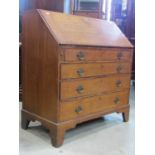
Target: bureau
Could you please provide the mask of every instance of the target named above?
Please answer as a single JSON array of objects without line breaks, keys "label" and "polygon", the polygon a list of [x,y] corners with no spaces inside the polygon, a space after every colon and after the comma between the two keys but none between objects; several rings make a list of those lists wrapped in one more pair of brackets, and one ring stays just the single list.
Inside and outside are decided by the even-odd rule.
[{"label": "bureau", "polygon": [[23,17],[23,41],[23,50],[22,55],[23,59],[22,64],[22,78],[23,96],[22,120],[21,124],[23,129],[27,129],[30,121],[39,121],[49,130],[53,146],[58,147],[63,144],[65,132],[71,128],[75,128],[77,124],[86,121],[100,117],[106,114],[115,112],[122,113],[123,119],[124,121],[128,121],[129,115],[129,97],[132,55],[133,49],[131,44],[114,23],[92,18],[70,15],[37,9],[39,10],[27,11]]}]

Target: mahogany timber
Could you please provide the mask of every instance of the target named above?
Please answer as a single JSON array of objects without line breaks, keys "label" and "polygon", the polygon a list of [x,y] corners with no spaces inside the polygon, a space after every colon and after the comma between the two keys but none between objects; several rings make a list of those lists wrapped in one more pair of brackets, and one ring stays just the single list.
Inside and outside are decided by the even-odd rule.
[{"label": "mahogany timber", "polygon": [[[40,121],[46,128],[50,130],[50,134],[53,146],[58,147],[63,144],[65,131],[75,127],[79,123],[100,117],[103,115],[114,112],[122,113],[123,121],[128,121],[129,117],[129,96],[132,58],[132,46],[126,38],[116,26],[114,23],[83,17],[69,15],[42,10],[34,10],[26,12],[23,18],[23,31],[22,44],[23,49],[22,58],[22,75],[23,97],[22,122],[21,124],[23,129],[27,129],[30,121]],[[79,66],[81,70],[77,73],[81,76],[85,70],[84,77],[76,76]],[[120,64],[123,69],[120,70]],[[66,66],[70,67],[65,69]]]}]

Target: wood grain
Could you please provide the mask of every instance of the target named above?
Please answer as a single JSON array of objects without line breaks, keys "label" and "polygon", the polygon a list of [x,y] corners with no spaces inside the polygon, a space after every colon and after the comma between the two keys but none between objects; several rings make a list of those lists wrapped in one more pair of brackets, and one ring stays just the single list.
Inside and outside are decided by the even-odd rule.
[{"label": "wood grain", "polygon": [[45,22],[46,23],[49,30],[55,38],[59,44],[64,45],[86,45],[90,46],[119,47],[128,47],[132,48],[131,44],[125,36],[118,28],[114,22],[108,22],[103,20],[90,18],[72,15],[70,15],[59,13],[48,11],[42,10],[38,10],[38,11]]},{"label": "wood grain", "polygon": [[[128,89],[130,86],[130,75],[112,75],[114,76],[109,76],[105,77],[95,78],[83,79],[73,80],[65,81],[61,82],[61,96],[61,100],[68,99],[76,97],[80,97],[84,96],[91,95],[99,94],[105,92],[119,91],[123,89]],[[79,87],[83,87],[83,89],[80,94],[77,90]],[[117,86],[117,82],[120,81],[121,83],[118,88]]]},{"label": "wood grain", "polygon": [[[124,49],[118,48],[94,48],[96,49],[92,48],[66,48],[65,50],[64,48],[64,53],[65,61],[80,61],[80,62],[85,61],[131,61],[132,59],[132,51],[131,49],[127,49],[123,48]],[[81,51],[84,55],[84,59],[81,61],[77,56]],[[121,57],[118,56],[121,54]]]},{"label": "wood grain", "polygon": [[105,63],[86,63],[68,64],[61,64],[61,79],[76,78],[88,77],[97,76],[105,75],[110,74],[117,74],[130,73],[131,71],[131,63],[126,62],[122,63],[112,62],[114,63],[107,63],[103,62]]},{"label": "wood grain", "polygon": [[[48,30],[40,18],[36,11],[29,11],[31,12],[27,12],[23,18],[23,52],[22,59],[23,57],[22,66],[22,73],[23,71],[22,80],[23,94],[22,98],[23,102],[23,109],[27,109],[30,112],[34,113],[51,120],[56,122],[57,118],[57,113],[58,91],[58,87],[59,87],[57,79],[58,79],[58,51],[59,49],[57,44],[50,34],[49,35]],[[52,51],[52,56],[51,54]]]},{"label": "wood grain", "polygon": [[[22,58],[22,75],[23,97],[22,119],[21,124],[23,129],[27,129],[30,121],[40,121],[46,128],[50,130],[50,134],[53,146],[58,147],[63,144],[64,136],[65,132],[70,129],[75,127],[79,123],[102,116],[103,115],[114,112],[119,112],[123,114],[124,121],[128,121],[129,115],[129,106],[128,102],[129,96],[131,71],[132,55],[132,47],[124,36],[113,23],[98,20],[89,18],[70,16],[63,14],[40,10],[35,10],[31,11],[27,11],[23,17]],[[81,67],[84,71],[84,77],[77,77],[77,71]],[[120,65],[124,68],[119,72],[115,71]]]},{"label": "wood grain", "polygon": [[[75,119],[84,116],[101,111],[109,109],[118,107],[123,105],[127,105],[128,103],[128,97],[129,91],[124,91],[122,92],[112,93],[104,95],[97,96],[86,98],[78,99],[73,101],[61,102],[60,111],[60,120],[63,121],[69,120],[71,119]],[[76,111],[77,107],[78,108],[81,107],[81,112],[80,110],[78,114]],[[119,99],[118,103],[115,103],[116,98],[120,98]]]}]

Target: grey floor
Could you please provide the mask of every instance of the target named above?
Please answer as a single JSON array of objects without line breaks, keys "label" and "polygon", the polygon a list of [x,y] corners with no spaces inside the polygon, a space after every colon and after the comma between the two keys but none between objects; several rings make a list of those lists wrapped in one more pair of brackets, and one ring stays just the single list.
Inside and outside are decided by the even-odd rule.
[{"label": "grey floor", "polygon": [[[59,148],[55,148],[51,146],[50,139],[47,131],[41,126],[39,122],[31,122],[28,130],[19,129],[20,138],[19,139],[19,144],[20,142],[19,149],[20,155],[134,155],[135,147],[134,149],[135,143],[134,139],[135,135],[134,131],[135,125],[135,104],[134,102],[135,98],[135,94],[133,86],[131,87],[130,100],[131,109],[130,112],[130,119],[128,123],[123,123],[122,120],[121,114],[114,113],[109,115],[104,116],[104,118],[93,121],[79,125],[76,129],[71,130],[66,133],[64,142],[63,146]],[[19,104],[22,106],[22,103]]]}]

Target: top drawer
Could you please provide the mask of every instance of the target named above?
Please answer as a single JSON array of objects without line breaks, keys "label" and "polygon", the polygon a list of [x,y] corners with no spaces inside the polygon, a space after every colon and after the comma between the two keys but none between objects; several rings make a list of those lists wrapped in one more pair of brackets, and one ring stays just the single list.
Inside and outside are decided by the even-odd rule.
[{"label": "top drawer", "polygon": [[132,59],[132,49],[110,48],[104,48],[100,49],[94,48],[72,48],[68,49],[65,49],[64,53],[64,57],[65,61],[131,61]]}]

